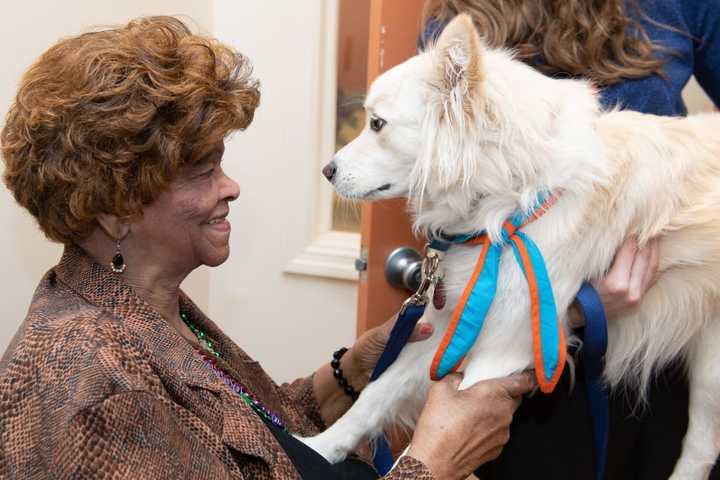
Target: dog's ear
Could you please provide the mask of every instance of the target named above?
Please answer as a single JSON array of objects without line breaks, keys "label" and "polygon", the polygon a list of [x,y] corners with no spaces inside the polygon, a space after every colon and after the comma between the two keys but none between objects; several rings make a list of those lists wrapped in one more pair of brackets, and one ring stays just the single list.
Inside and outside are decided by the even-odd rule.
[{"label": "dog's ear", "polygon": [[475,115],[480,113],[478,107],[482,108],[481,93],[484,72],[482,63],[484,47],[471,19],[467,14],[460,14],[447,24],[431,51],[431,75],[429,83],[432,88],[425,118],[423,147],[411,176],[413,180],[409,195],[422,203],[423,195],[431,189],[439,191],[451,189],[464,179],[471,178],[477,155],[470,155],[474,151],[467,145],[476,146],[475,137],[467,128],[477,123]]},{"label": "dog's ear", "polygon": [[465,112],[469,114],[470,101],[480,87],[483,79],[481,63],[482,57],[482,42],[469,15],[461,13],[448,23],[438,39],[435,50],[439,83],[443,93],[462,101]]}]

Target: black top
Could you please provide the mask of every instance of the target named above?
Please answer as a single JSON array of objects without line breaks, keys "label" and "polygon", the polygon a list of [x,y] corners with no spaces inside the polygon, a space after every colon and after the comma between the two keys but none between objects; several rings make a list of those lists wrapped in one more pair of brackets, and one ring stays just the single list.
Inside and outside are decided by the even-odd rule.
[{"label": "black top", "polygon": [[[507,480],[532,478],[562,480],[594,480],[593,434],[582,361],[577,364],[574,389],[570,389],[569,373],[566,369],[555,391],[549,395],[538,393],[524,401],[515,413],[509,441],[498,459],[483,466],[475,473],[484,480]],[[688,385],[684,369],[678,364],[664,370],[650,388],[648,406],[643,410],[635,407],[634,398],[619,392],[610,397],[608,456],[606,467],[606,478],[612,480],[657,480],[669,477],[679,456],[688,421]],[[720,464],[716,464],[709,480],[720,480]]]},{"label": "black top", "polygon": [[303,480],[374,480],[379,478],[377,472],[368,464],[357,458],[351,457],[338,464],[331,464],[315,451],[282,429],[278,427],[261,415],[259,415],[263,420],[287,455]]}]

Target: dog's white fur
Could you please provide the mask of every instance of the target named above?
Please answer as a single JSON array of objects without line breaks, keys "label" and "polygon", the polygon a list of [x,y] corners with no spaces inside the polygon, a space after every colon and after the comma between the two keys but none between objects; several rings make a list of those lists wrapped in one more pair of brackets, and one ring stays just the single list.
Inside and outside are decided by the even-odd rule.
[{"label": "dog's white fur", "polygon": [[[707,477],[720,449],[720,140],[720,115],[708,114],[676,119],[622,111],[602,112],[592,86],[586,81],[549,79],[513,58],[510,52],[485,48],[467,16],[459,16],[447,26],[435,47],[384,73],[371,86],[366,103],[367,113],[388,121],[379,133],[367,126],[358,138],[336,154],[335,189],[347,198],[373,199],[408,196],[418,231],[456,233],[485,229],[497,240],[504,220],[519,209],[530,209],[540,191],[563,192],[558,200],[542,218],[524,228],[544,254],[559,312],[565,312],[583,280],[599,278],[606,272],[621,241],[635,235],[641,245],[660,234],[660,278],[637,306],[610,320],[605,376],[610,387],[630,386],[642,395],[656,370],[678,356],[687,363],[690,381],[690,424],[672,479],[701,479]],[[378,435],[388,423],[412,423],[418,414],[430,384],[429,367],[452,311],[476,263],[480,247],[452,247],[443,260],[448,307],[440,312],[428,307],[424,320],[434,323],[436,334],[428,341],[408,344],[394,365],[365,389],[354,406],[323,434],[304,440],[333,463],[341,459],[364,439]],[[533,359],[526,284],[508,248],[503,255],[497,294],[481,333],[465,361],[462,389],[484,379],[502,376],[532,367]]]}]

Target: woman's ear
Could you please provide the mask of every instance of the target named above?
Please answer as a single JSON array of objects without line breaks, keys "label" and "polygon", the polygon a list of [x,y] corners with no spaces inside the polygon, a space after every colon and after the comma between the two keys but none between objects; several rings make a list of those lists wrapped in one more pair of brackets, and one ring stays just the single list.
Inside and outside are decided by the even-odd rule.
[{"label": "woman's ear", "polygon": [[100,213],[97,217],[97,221],[100,226],[108,236],[115,240],[122,240],[127,236],[130,230],[130,224],[126,217],[121,217],[111,214]]}]

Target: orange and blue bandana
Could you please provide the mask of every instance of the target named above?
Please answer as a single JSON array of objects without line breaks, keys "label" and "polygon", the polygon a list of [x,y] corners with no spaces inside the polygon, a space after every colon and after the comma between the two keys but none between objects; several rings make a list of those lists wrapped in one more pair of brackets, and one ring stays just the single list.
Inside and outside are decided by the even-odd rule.
[{"label": "orange and blue bandana", "polygon": [[469,245],[482,245],[481,253],[470,280],[464,290],[459,303],[455,308],[448,328],[432,362],[430,374],[433,380],[437,380],[456,370],[477,338],[496,293],[501,255],[505,246],[511,245],[516,259],[526,279],[529,288],[532,334],[536,376],[542,392],[549,393],[553,391],[562,373],[566,359],[566,350],[564,332],[558,318],[552,287],[542,254],[533,241],[519,229],[538,218],[554,203],[557,197],[549,194],[541,194],[536,203],[537,207],[530,212],[516,214],[504,224],[501,242],[492,243],[485,232],[474,234],[441,239],[445,243]]}]

